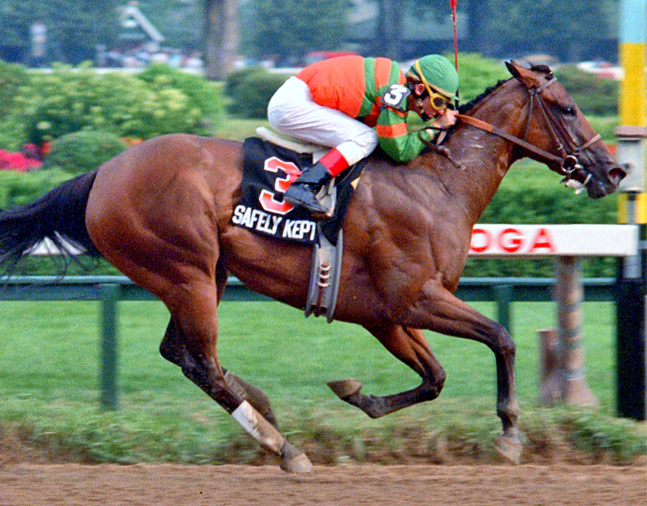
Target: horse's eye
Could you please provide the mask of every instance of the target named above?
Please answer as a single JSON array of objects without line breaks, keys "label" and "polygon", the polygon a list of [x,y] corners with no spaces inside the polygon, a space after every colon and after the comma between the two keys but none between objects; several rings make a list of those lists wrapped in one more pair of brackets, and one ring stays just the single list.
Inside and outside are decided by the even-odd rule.
[{"label": "horse's eye", "polygon": [[575,107],[571,106],[563,106],[562,109],[563,114],[567,116],[575,116],[576,112],[576,111]]}]

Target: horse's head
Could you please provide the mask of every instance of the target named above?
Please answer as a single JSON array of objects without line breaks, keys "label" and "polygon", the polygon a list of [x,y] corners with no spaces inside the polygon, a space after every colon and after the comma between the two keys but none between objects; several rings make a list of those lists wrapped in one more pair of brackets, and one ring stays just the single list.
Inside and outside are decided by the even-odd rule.
[{"label": "horse's head", "polygon": [[509,70],[516,79],[525,86],[529,94],[528,116],[524,140],[531,145],[537,147],[539,151],[528,150],[531,157],[546,163],[553,170],[565,176],[567,181],[575,182],[576,186],[584,185],[590,197],[599,198],[616,191],[619,183],[626,175],[626,171],[618,165],[613,156],[586,119],[566,90],[555,78],[548,67],[540,66],[527,69],[513,62],[506,63]]}]

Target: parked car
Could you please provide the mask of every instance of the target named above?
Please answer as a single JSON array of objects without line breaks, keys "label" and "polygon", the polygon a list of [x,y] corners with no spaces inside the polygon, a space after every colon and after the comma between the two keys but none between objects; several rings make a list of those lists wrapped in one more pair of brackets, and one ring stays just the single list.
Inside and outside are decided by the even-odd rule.
[{"label": "parked car", "polygon": [[593,73],[599,77],[604,79],[621,80],[623,77],[623,69],[609,62],[600,60],[593,61],[587,61],[578,63],[576,66],[580,69],[589,73]]}]

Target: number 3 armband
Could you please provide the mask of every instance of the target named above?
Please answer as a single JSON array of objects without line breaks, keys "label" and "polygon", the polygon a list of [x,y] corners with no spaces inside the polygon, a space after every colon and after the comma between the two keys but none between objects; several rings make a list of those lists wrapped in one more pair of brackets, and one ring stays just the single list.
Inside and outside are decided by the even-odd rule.
[{"label": "number 3 armband", "polygon": [[406,99],[412,92],[405,86],[401,84],[391,84],[381,98],[383,106],[392,108],[406,113],[407,107]]}]

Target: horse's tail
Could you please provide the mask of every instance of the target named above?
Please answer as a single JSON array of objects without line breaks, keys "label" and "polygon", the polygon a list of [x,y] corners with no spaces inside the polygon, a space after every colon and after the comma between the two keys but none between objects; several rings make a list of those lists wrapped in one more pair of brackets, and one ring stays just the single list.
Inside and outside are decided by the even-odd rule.
[{"label": "horse's tail", "polygon": [[5,273],[10,273],[28,251],[46,238],[50,239],[59,250],[67,257],[73,254],[73,249],[80,249],[94,257],[100,256],[88,233],[85,223],[86,206],[91,189],[97,173],[96,170],[76,177],[63,183],[34,202],[7,210],[0,210],[0,266]]}]

